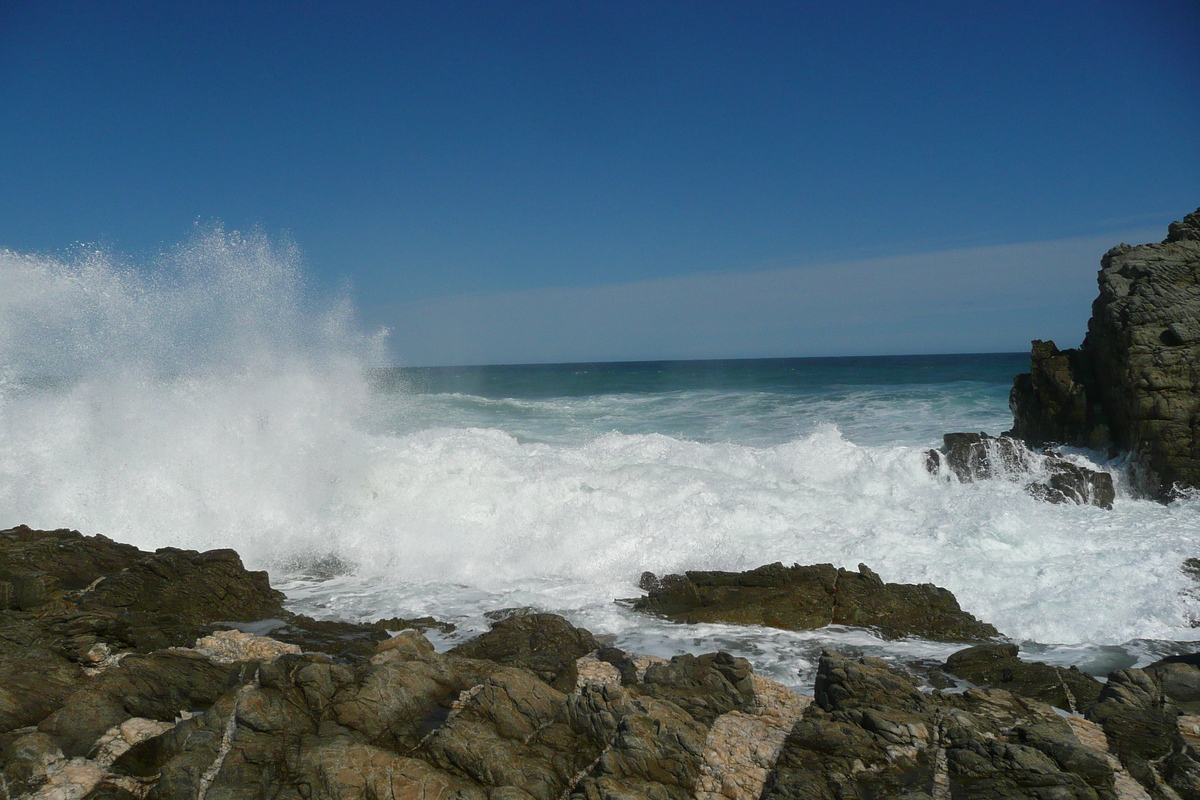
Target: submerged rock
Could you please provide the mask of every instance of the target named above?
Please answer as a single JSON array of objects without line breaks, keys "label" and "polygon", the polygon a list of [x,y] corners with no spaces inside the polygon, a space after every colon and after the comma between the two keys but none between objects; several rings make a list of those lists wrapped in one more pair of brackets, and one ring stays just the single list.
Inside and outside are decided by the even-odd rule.
[{"label": "submerged rock", "polygon": [[1011,433],[1034,446],[1053,443],[1129,452],[1142,489],[1152,497],[1169,498],[1176,488],[1200,488],[1200,210],[1171,225],[1164,242],[1137,246],[1121,244],[1104,254],[1098,278],[1099,295],[1093,304],[1086,337],[1079,349],[1060,352],[1053,342],[1033,341],[1031,372],[1016,377],[1009,401],[1015,418]]},{"label": "submerged rock", "polygon": [[837,624],[871,628],[886,638],[919,637],[942,641],[981,641],[999,636],[998,630],[961,609],[951,591],[932,585],[887,584],[863,564],[856,573],[827,564],[787,567],[776,563],[745,572],[691,571],[645,582],[651,587],[649,594],[633,602],[635,610],[658,614],[683,623],[714,622],[748,625],[762,625],[790,630],[807,630]]},{"label": "submerged rock", "polygon": [[972,482],[983,479],[1000,478],[1025,483],[1026,491],[1039,500],[1055,503],[1091,504],[1110,510],[1115,499],[1115,490],[1111,474],[1086,468],[1069,461],[1054,451],[1033,452],[1020,441],[1009,436],[994,437],[982,433],[952,433],[944,435],[942,449],[927,451],[926,466],[931,474],[951,473],[961,482]]}]

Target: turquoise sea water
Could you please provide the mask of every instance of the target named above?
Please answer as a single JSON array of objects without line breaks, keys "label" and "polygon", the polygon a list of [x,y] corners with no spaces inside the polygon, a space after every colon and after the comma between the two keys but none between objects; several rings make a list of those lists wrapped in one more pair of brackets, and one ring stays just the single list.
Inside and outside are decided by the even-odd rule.
[{"label": "turquoise sea water", "polygon": [[858,444],[937,445],[948,424],[955,430],[995,429],[1011,423],[1006,397],[1015,373],[1028,368],[1028,355],[1017,353],[988,354],[629,362],[391,369],[372,372],[373,387],[380,395],[420,396],[403,415],[392,416],[392,423],[426,427],[451,421],[458,426],[498,427],[523,440],[569,442],[612,432],[627,434],[663,434],[698,442],[778,445],[822,424],[833,424]]},{"label": "turquoise sea water", "polygon": [[142,546],[234,547],[251,567],[268,569],[295,609],[319,616],[367,620],[432,615],[460,626],[441,648],[487,627],[486,612],[521,606],[557,612],[623,648],[659,655],[725,649],[749,658],[759,670],[790,684],[806,686],[823,646],[903,660],[941,660],[957,646],[917,640],[886,643],[869,631],[833,628],[803,633],[724,625],[677,625],[635,613],[615,600],[636,595],[639,575],[699,569],[743,570],[774,562],[872,567],[885,581],[935,584],[951,589],[966,610],[992,623],[1034,656],[1103,672],[1194,647],[1200,610],[1195,585],[1178,567],[1197,552],[1200,499],[1161,505],[1130,496],[1121,466],[1096,453],[1068,452],[1069,458],[1115,470],[1118,495],[1113,509],[1039,503],[1015,480],[962,484],[927,474],[924,453],[951,430],[1001,432],[1011,425],[1007,391],[1028,357],[1012,354],[388,369],[380,339],[359,332],[345,306],[315,307],[301,293],[299,267],[260,238],[239,239],[217,232],[171,255],[171,272],[147,277],[97,253],[77,262],[0,252],[0,526],[71,527]]}]

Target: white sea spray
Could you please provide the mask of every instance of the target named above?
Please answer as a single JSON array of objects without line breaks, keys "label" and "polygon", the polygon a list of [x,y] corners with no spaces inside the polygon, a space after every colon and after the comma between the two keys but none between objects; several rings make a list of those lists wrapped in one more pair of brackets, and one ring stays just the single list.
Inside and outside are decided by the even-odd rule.
[{"label": "white sea spray", "polygon": [[74,528],[142,546],[235,547],[251,567],[271,569],[301,610],[358,619],[429,614],[459,622],[462,637],[486,625],[484,611],[526,605],[558,612],[630,648],[661,655],[721,647],[745,655],[774,677],[803,682],[823,645],[936,661],[955,647],[924,642],[883,643],[868,632],[836,630],[799,634],[729,626],[676,626],[635,614],[612,601],[635,595],[642,570],[749,569],[770,562],[867,564],[888,581],[933,583],[953,590],[963,607],[1051,660],[1147,658],[1196,635],[1194,585],[1178,566],[1196,552],[1200,497],[1165,506],[1131,498],[1120,485],[1114,510],[1041,503],[1007,480],[963,484],[934,478],[924,470],[924,451],[943,430],[998,430],[1008,423],[1004,385],[965,381],[821,386],[794,393],[763,386],[667,388],[518,396],[372,389],[369,368],[384,362],[380,339],[359,332],[346,302],[326,302],[306,292],[298,252],[258,234],[242,235],[214,228],[145,265],[86,248],[63,258],[0,253],[0,524]]}]

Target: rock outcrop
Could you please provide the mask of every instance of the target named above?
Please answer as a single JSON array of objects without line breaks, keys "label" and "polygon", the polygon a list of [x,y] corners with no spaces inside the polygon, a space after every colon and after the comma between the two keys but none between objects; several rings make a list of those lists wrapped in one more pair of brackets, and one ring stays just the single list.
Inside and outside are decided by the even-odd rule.
[{"label": "rock outcrop", "polygon": [[[955,653],[938,672],[945,687],[955,678],[982,687],[946,694],[887,662],[824,652],[818,667],[814,700],[753,673],[749,662],[723,652],[659,659],[600,646],[592,634],[553,614],[499,614],[492,630],[443,654],[416,629],[378,640],[380,631],[403,622],[320,628],[310,642],[328,653],[237,630],[212,630],[190,646],[146,650],[148,638],[133,635],[157,601],[174,638],[189,624],[202,630],[220,627],[209,615],[272,613],[255,627],[303,633],[308,623],[279,610],[273,591],[256,599],[234,589],[225,607],[214,597],[186,599],[216,568],[238,586],[260,586],[261,574],[246,571],[229,551],[201,554],[175,550],[149,554],[106,540],[23,528],[0,532],[2,579],[21,590],[0,613],[0,800],[219,800],[394,798],[420,800],[758,800],[765,798],[1055,798],[1189,800],[1200,797],[1200,716],[1200,656],[1180,656],[1112,674],[1105,686],[1079,671],[1020,661],[1015,645],[985,644]],[[757,615],[784,614],[789,582],[829,584],[855,613],[878,604],[883,625],[906,632],[914,601],[936,616],[947,609],[944,589],[884,585],[871,573],[774,565],[714,582],[673,575],[659,582],[732,602],[741,589],[759,590]],[[995,632],[960,612],[947,618],[963,630]],[[819,601],[807,602],[801,613],[829,616]]]},{"label": "rock outcrop", "polygon": [[1099,295],[1094,302],[1086,336],[1080,348],[1060,352],[1053,342],[1033,341],[1031,372],[1016,377],[1009,401],[1015,418],[1011,433],[1034,446],[1053,443],[1129,452],[1142,490],[1150,496],[1167,499],[1179,488],[1200,488],[1200,210],[1171,225],[1164,242],[1137,246],[1119,244],[1103,256],[1099,276]]},{"label": "rock outcrop", "polygon": [[643,577],[643,586],[649,593],[632,603],[635,609],[687,623],[706,622],[759,625],[791,630],[809,630],[833,624],[871,628],[885,638],[920,637],[942,641],[982,641],[998,637],[998,630],[961,609],[951,591],[932,585],[887,584],[863,564],[856,573],[827,564],[806,566],[775,563],[745,572],[691,571],[658,579],[648,574]]},{"label": "rock outcrop", "polygon": [[1015,643],[977,645],[958,652],[950,657],[944,667],[946,672],[980,686],[996,687],[1026,697],[1038,700],[1072,713],[1081,713],[1092,707],[1099,697],[1103,685],[1098,680],[1074,667],[1068,668],[1056,667],[1038,662],[1025,662],[1018,657],[1019,649]]},{"label": "rock outcrop", "polygon": [[973,482],[980,479],[1003,478],[1024,484],[1025,490],[1037,499],[1053,503],[1091,504],[1110,510],[1116,497],[1111,473],[1091,469],[1070,461],[1055,451],[1034,452],[1019,440],[1008,436],[994,437],[981,433],[945,433],[941,450],[927,450],[926,468],[933,475],[953,475],[961,482]]},{"label": "rock outcrop", "polygon": [[[788,731],[806,704],[795,692],[754,675],[747,661],[722,653],[654,660],[599,646],[592,634],[553,614],[502,614],[490,631],[442,655],[415,629],[390,637],[383,631],[406,621],[388,619],[378,624],[318,623],[286,613],[263,573],[246,571],[233,551],[148,553],[98,537],[20,528],[0,532],[0,573],[9,588],[0,626],[0,800],[90,798],[442,797],[475,798],[748,798],[760,795]],[[219,628],[238,619],[304,640],[304,648],[246,632]],[[193,646],[177,646],[185,633],[200,633]],[[157,624],[157,639],[141,630]]]},{"label": "rock outcrop", "polygon": [[1116,776],[1103,754],[1082,743],[1069,723],[1044,704],[997,689],[973,689],[961,694],[923,693],[912,678],[877,659],[851,659],[827,650],[818,667],[815,701],[787,738],[765,800],[800,798],[1000,798],[1116,798]]}]

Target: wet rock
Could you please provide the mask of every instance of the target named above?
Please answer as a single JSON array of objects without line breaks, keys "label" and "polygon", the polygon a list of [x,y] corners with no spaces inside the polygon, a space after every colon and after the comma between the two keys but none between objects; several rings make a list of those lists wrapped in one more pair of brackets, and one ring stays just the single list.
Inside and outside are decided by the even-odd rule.
[{"label": "wet rock", "polygon": [[285,614],[280,625],[271,628],[269,634],[271,638],[300,647],[303,652],[321,652],[349,661],[360,663],[370,658],[373,654],[377,645],[390,637],[386,628],[374,625],[352,623],[334,620],[317,620],[304,615]]},{"label": "wet rock", "polygon": [[520,666],[529,669],[561,692],[568,693],[574,689],[576,680],[576,659],[599,648],[593,635],[585,629],[575,627],[558,615],[533,613],[514,616],[497,621],[489,631],[450,650],[451,654],[470,658],[485,659],[508,665]]},{"label": "wet rock", "polygon": [[1091,504],[1106,509],[1111,509],[1115,498],[1115,489],[1110,473],[1091,470],[1061,459],[1053,460],[1048,459],[1048,468],[1052,475],[1046,480],[1032,483],[1027,488],[1031,495],[1038,499],[1053,503]]},{"label": "wet rock", "polygon": [[972,482],[983,479],[1002,478],[1025,484],[1030,495],[1047,502],[1089,504],[1110,510],[1116,495],[1111,473],[1094,470],[1075,464],[1054,451],[1033,452],[1020,441],[1009,436],[994,437],[982,433],[951,433],[944,436],[944,444],[941,450],[928,450],[926,464],[931,475],[952,474],[961,482]]},{"label": "wet rock", "polygon": [[977,685],[1000,688],[1021,696],[1033,698],[1073,713],[1084,713],[1099,697],[1102,685],[1099,681],[1074,667],[1064,669],[1037,662],[1024,662],[1018,656],[1019,648],[1015,643],[978,645],[952,654],[945,664],[945,671]]},{"label": "wet rock", "polygon": [[1200,214],[1200,210],[1171,225],[1165,241],[1134,247],[1121,244],[1104,254],[1098,279],[1099,295],[1093,303],[1087,334],[1079,349],[1059,352],[1052,342],[1034,341],[1030,373],[1017,377],[1009,400],[1015,417],[1012,434],[1036,446],[1050,442],[1129,452],[1142,488],[1150,496],[1167,499],[1177,487],[1200,487],[1200,319]]},{"label": "wet rock", "polygon": [[375,627],[390,631],[399,632],[410,629],[422,632],[434,630],[444,634],[449,634],[455,632],[456,626],[450,622],[441,621],[429,616],[406,618],[396,617],[379,620],[371,624]]},{"label": "wet rock", "polygon": [[886,584],[863,564],[857,573],[825,565],[784,567],[779,562],[742,573],[697,571],[663,577],[657,589],[633,603],[633,608],[684,622],[717,622],[760,625],[791,630],[808,630],[836,623],[871,628],[887,638],[915,636],[944,641],[980,641],[999,636],[995,628],[962,611],[953,595],[947,590],[931,585]]}]

